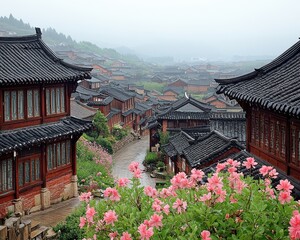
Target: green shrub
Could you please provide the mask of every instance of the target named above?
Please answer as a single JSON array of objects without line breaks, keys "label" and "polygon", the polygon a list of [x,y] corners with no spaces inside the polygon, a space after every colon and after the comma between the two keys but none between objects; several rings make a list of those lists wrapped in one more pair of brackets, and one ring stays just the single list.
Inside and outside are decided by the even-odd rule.
[{"label": "green shrub", "polygon": [[157,162],[156,167],[159,168],[164,168],[165,166],[163,162],[162,161],[158,161],[160,162]]},{"label": "green shrub", "polygon": [[111,154],[113,153],[112,145],[110,141],[106,138],[104,138],[100,136],[96,139],[96,143],[100,145],[105,149]]},{"label": "green shrub", "polygon": [[114,126],[112,130],[112,135],[117,139],[115,140],[120,140],[124,137],[128,135],[128,130],[118,126]]},{"label": "green shrub", "polygon": [[82,239],[85,237],[84,230],[79,228],[80,217],[84,215],[86,210],[83,204],[81,204],[80,207],[76,208],[66,219],[66,221],[58,223],[53,229],[56,232],[60,231],[61,233],[60,238],[59,236],[58,240],[65,240]]},{"label": "green shrub", "polygon": [[157,153],[153,152],[151,152],[147,151],[147,154],[146,154],[144,163],[146,164],[150,164],[155,163],[159,160],[158,159]]}]

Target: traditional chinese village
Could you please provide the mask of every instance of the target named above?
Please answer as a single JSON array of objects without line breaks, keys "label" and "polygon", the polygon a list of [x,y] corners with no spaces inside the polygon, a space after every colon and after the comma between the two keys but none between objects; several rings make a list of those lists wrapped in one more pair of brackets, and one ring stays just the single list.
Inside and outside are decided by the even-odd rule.
[{"label": "traditional chinese village", "polygon": [[[144,3],[133,0],[122,3],[116,0],[110,2],[90,0],[92,4],[46,1],[44,7],[36,0],[22,2],[14,1],[3,3],[4,7],[0,12],[0,131],[0,240],[68,240],[199,239],[204,240],[227,239],[300,239],[300,35],[297,16],[298,2],[294,0],[279,2],[267,1],[261,4],[256,0],[242,4],[238,1],[174,1]],[[288,10],[292,12],[282,20],[282,13]],[[272,7],[268,13],[263,10]]]}]

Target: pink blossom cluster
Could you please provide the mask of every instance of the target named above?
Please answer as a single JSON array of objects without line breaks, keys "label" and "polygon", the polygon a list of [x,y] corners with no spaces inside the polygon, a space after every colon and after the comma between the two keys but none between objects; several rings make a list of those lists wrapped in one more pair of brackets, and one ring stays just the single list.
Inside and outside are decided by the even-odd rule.
[{"label": "pink blossom cluster", "polygon": [[190,178],[188,178],[186,174],[183,172],[181,172],[177,174],[171,179],[171,183],[174,189],[183,189],[195,187],[202,179],[204,175],[204,173],[202,170],[192,169]]},{"label": "pink blossom cluster", "polygon": [[281,204],[289,203],[292,199],[291,193],[294,186],[286,179],[284,180],[280,180],[279,184],[276,187],[277,190],[279,190],[279,194],[278,199]]},{"label": "pink blossom cluster", "polygon": [[117,186],[120,187],[125,187],[129,184],[130,180],[127,178],[121,178],[117,180]]},{"label": "pink blossom cluster", "polygon": [[91,142],[83,138],[80,138],[79,140],[84,146],[88,148],[89,151],[93,152],[94,156],[93,160],[97,163],[102,165],[102,167],[103,165],[109,174],[111,172],[112,162],[112,156],[98,144],[94,142]]},{"label": "pink blossom cluster", "polygon": [[115,188],[108,187],[108,189],[107,187],[103,194],[105,198],[109,198],[112,201],[120,201],[120,196],[118,192]]},{"label": "pink blossom cluster", "polygon": [[293,215],[289,222],[290,225],[289,230],[289,235],[291,240],[293,240],[300,239],[300,215],[298,210],[295,210],[293,213]]},{"label": "pink blossom cluster", "polygon": [[140,168],[139,167],[139,163],[137,162],[132,162],[129,166],[129,168],[128,166],[129,171],[133,173],[133,177],[136,178],[141,178],[141,174],[142,172]]},{"label": "pink blossom cluster", "polygon": [[92,195],[91,192],[85,192],[87,193],[84,192],[82,193],[81,194],[79,197],[80,202],[81,201],[85,201],[87,203],[92,199]]}]

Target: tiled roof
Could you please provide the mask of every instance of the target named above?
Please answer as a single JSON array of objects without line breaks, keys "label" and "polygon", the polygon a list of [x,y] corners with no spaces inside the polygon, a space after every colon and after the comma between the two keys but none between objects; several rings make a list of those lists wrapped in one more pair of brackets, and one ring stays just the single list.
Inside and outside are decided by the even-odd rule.
[{"label": "tiled roof", "polygon": [[231,98],[264,108],[274,111],[283,113],[300,118],[300,84],[299,86],[300,78],[299,72],[300,66],[300,41],[299,41],[277,58],[270,63],[248,74],[239,77],[228,79],[215,79],[220,84],[218,88],[218,93],[223,93]]},{"label": "tiled roof", "polygon": [[187,148],[183,149],[183,154],[188,161],[191,167],[195,167],[204,164],[225,152],[231,148],[234,147],[239,148],[241,151],[244,147],[235,140],[234,139],[230,139],[226,137],[220,133],[216,131],[212,131],[211,133],[197,140],[197,143],[194,144]]},{"label": "tiled roof", "polygon": [[113,108],[111,108],[110,112],[106,117],[108,120],[112,118],[114,116],[121,113],[121,110]]},{"label": "tiled roof", "polygon": [[176,150],[178,154],[182,154],[183,149],[184,149],[190,146],[190,142],[193,141],[194,141],[194,139],[186,133],[182,131],[181,132],[169,138],[169,143],[173,145],[175,150]]},{"label": "tiled roof", "polygon": [[[216,167],[218,163],[222,163],[226,161],[229,157],[241,163],[242,163],[247,159],[245,158],[252,157],[256,159],[254,160],[258,163],[255,168],[250,171],[248,170],[241,164],[239,168],[238,167],[238,172],[242,172],[244,176],[251,176],[255,179],[261,179],[262,175],[259,173],[259,169],[264,165],[266,165],[274,167],[274,166],[267,162],[251,154],[245,150],[241,151],[221,160],[217,163],[215,163],[210,166],[206,168],[202,169],[206,175],[206,176],[216,171]],[[272,179],[272,183],[271,183],[274,189],[278,185],[280,181],[280,180],[287,179],[293,184],[295,188],[293,190],[292,195],[298,199],[300,198],[300,186],[299,181],[289,176],[284,173],[279,169],[276,169],[278,173],[278,177],[276,179]]]},{"label": "tiled roof", "polygon": [[187,98],[183,97],[170,106],[168,109],[158,114],[157,117],[159,119],[173,119],[177,120],[184,119],[209,119],[209,112],[211,111],[211,107],[208,105],[204,103],[200,102],[195,99],[191,97]]},{"label": "tiled roof", "polygon": [[244,112],[210,112],[210,119],[215,120],[215,119],[230,120],[239,120],[237,119],[245,120],[246,118],[246,113]]},{"label": "tiled roof", "polygon": [[172,144],[168,143],[170,144],[162,145],[162,148],[166,154],[170,157],[173,157],[177,155],[177,152]]},{"label": "tiled roof", "polygon": [[81,134],[92,127],[91,121],[87,121],[79,119],[72,117],[68,117],[56,122],[34,126],[5,131],[1,131],[0,136],[0,155],[14,151],[14,150],[19,151],[23,149],[26,149],[32,146],[36,146],[42,143],[46,143],[51,141],[55,139],[62,138],[72,135],[77,135]]},{"label": "tiled roof", "polygon": [[71,111],[71,115],[77,118],[84,119],[91,118],[96,114],[97,110],[98,109],[88,107],[77,101],[73,100],[70,101]]},{"label": "tiled roof", "polygon": [[77,93],[81,94],[91,97],[95,96],[99,96],[100,95],[97,91],[90,89],[84,87],[79,85],[78,87],[77,85],[76,92],[79,92]]},{"label": "tiled roof", "polygon": [[181,131],[185,132],[186,133],[190,136],[195,139],[208,135],[211,131],[210,126],[208,125],[206,126],[200,126],[189,128],[168,128],[167,130],[171,135],[175,133],[175,134]]},{"label": "tiled roof", "polygon": [[69,64],[58,58],[46,44],[42,40],[40,30],[37,29],[37,35],[18,37],[0,37],[0,57],[1,61],[0,72],[0,82],[1,86],[7,85],[24,84],[33,84],[74,81],[81,80],[85,78],[90,78],[90,74],[91,68],[83,68]]},{"label": "tiled roof", "polygon": [[105,106],[112,102],[113,101],[113,97],[109,96],[106,97],[106,98],[101,101],[90,101],[86,104],[89,106]]},{"label": "tiled roof", "polygon": [[119,89],[121,88],[108,86],[101,89],[100,90],[101,93],[104,93],[118,100],[123,102],[128,100],[134,96],[134,93],[133,95],[127,91],[123,90],[125,89]]},{"label": "tiled roof", "polygon": [[122,116],[126,116],[125,117],[133,113],[133,109],[131,109],[127,110],[127,111],[122,113]]}]

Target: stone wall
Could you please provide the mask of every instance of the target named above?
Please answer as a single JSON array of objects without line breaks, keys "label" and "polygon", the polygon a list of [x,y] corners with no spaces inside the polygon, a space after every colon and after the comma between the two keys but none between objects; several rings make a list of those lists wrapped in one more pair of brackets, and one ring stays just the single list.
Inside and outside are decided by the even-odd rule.
[{"label": "stone wall", "polygon": [[119,141],[114,144],[113,145],[113,151],[114,153],[121,149],[122,148],[126,145],[133,141],[135,141],[133,140],[137,138],[132,134],[131,133]]}]

